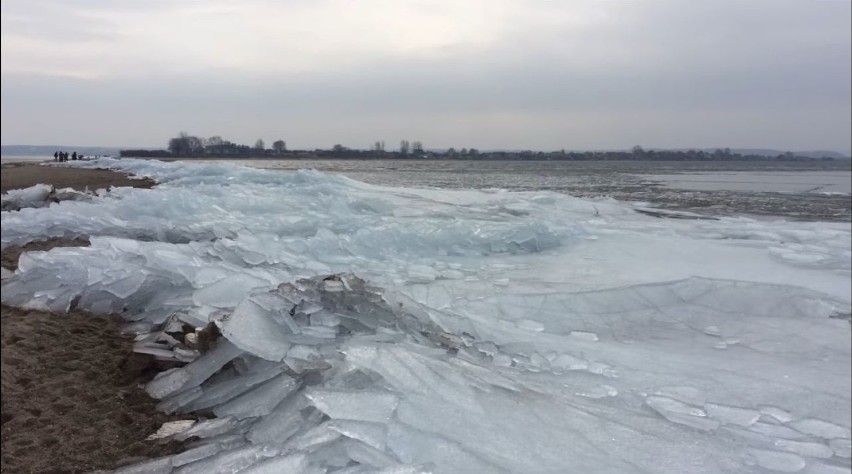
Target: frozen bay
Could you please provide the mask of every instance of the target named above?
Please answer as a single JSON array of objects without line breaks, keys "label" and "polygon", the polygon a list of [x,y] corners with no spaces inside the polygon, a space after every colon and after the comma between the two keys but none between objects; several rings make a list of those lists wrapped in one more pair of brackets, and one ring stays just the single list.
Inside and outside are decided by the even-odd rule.
[{"label": "frozen bay", "polygon": [[[100,160],[71,166],[107,166],[156,179],[162,184],[151,190],[121,189],[107,196],[2,214],[2,246],[48,237],[91,236],[92,246],[26,253],[15,276],[3,283],[3,303],[62,311],[72,305],[96,312],[117,312],[151,331],[139,348],[168,358],[172,352],[195,362],[155,380],[148,388],[171,411],[211,407],[219,418],[193,428],[203,435],[198,451],[158,461],[162,472],[211,472],[211,466],[239,466],[231,470],[297,465],[299,471],[394,472],[848,472],[850,433],[850,223],[761,221],[740,217],[700,220],[660,219],[635,212],[636,205],[603,198],[583,199],[546,191],[448,190],[378,186],[313,171],[266,171],[225,164],[166,163],[138,160]],[[213,320],[227,339],[211,352],[193,355],[163,330],[176,319],[199,327]]]}]

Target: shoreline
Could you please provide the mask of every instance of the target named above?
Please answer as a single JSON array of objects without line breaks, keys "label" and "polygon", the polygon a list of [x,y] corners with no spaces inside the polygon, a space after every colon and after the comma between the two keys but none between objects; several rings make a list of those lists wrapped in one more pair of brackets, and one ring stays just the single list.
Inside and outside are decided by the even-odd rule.
[{"label": "shoreline", "polygon": [[87,188],[93,191],[99,188],[107,188],[111,186],[122,187],[150,188],[156,186],[156,182],[147,178],[135,178],[123,173],[105,169],[92,169],[55,166],[46,166],[39,162],[15,162],[2,164],[2,175],[0,179],[0,192],[4,193],[12,189],[26,188],[39,184],[49,184],[58,189],[63,188],[72,188],[78,191],[83,191]]},{"label": "shoreline", "polygon": [[[20,309],[4,305],[0,308],[2,384],[2,453],[0,472],[88,472],[115,468],[182,451],[183,443],[146,441],[164,422],[188,418],[165,415],[156,409],[158,401],[149,397],[142,386],[165,367],[152,357],[133,352],[133,338],[120,332],[124,322],[119,315],[95,315],[75,310],[60,314]],[[46,183],[58,188],[93,189],[115,186],[153,187],[157,183],[149,179],[134,179],[123,173],[101,169],[97,170],[44,166],[40,162],[2,163],[2,191]],[[29,251],[46,251],[56,247],[90,245],[86,239],[53,239],[30,242],[22,247],[10,246],[2,251],[2,266],[10,271],[16,268],[20,254]]]}]

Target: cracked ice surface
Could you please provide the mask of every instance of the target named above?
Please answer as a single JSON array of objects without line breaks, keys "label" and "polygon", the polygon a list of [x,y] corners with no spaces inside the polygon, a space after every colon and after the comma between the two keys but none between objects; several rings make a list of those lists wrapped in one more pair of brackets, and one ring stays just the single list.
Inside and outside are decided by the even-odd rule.
[{"label": "cracked ice surface", "polygon": [[[185,453],[149,462],[159,472],[499,472],[850,472],[850,325],[832,316],[850,311],[850,225],[839,223],[759,222],[738,217],[709,221],[663,220],[635,213],[630,205],[608,200],[588,201],[555,194],[383,188],[314,172],[278,173],[239,167],[133,160],[102,160],[73,166],[110,166],[156,179],[163,184],[152,190],[122,189],[88,202],[65,202],[45,208],[2,213],[2,246],[53,236],[91,235],[92,246],[23,254],[16,274],[3,282],[3,303],[61,311],[73,306],[97,312],[120,312],[131,322],[139,351],[189,363],[159,376],[146,387],[166,411],[204,410],[218,415],[176,435],[197,439]],[[213,321],[224,335],[215,348],[200,355],[169,328],[204,325]]]}]

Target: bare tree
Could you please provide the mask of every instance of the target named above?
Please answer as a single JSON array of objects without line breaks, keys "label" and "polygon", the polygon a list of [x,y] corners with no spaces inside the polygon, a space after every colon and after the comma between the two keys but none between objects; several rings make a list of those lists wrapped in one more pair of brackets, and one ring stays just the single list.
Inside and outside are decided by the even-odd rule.
[{"label": "bare tree", "polygon": [[373,151],[377,152],[378,153],[384,153],[385,149],[385,145],[384,141],[376,141],[373,147]]},{"label": "bare tree", "polygon": [[206,141],[206,145],[209,146],[217,146],[221,145],[225,143],[221,136],[210,136]]},{"label": "bare tree", "polygon": [[408,140],[402,140],[400,143],[400,154],[405,155],[409,154],[410,149],[410,145]]},{"label": "bare tree", "polygon": [[174,155],[183,156],[190,156],[202,153],[204,148],[203,141],[197,137],[188,135],[186,132],[180,132],[179,137],[170,139],[168,146],[169,151]]},{"label": "bare tree", "polygon": [[262,139],[258,139],[255,143],[254,148],[260,150],[265,150],[265,144],[263,140]]},{"label": "bare tree", "polygon": [[414,141],[412,145],[413,153],[421,154],[424,152],[422,142],[418,141]]},{"label": "bare tree", "polygon": [[280,139],[272,143],[272,149],[277,153],[282,153],[286,151],[286,142]]}]

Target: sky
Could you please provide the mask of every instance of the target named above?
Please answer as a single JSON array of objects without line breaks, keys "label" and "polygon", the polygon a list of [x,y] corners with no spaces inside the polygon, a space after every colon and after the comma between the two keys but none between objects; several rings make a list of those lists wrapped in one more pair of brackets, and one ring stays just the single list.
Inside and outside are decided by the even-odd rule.
[{"label": "sky", "polygon": [[241,144],[284,139],[290,149],[343,146],[368,149],[378,139],[394,149],[401,139],[419,140],[428,148],[572,150],[648,148],[772,148],[786,150],[831,150],[849,154],[852,147],[852,2],[845,0],[659,0],[649,1],[579,0],[552,2],[513,0],[323,0],[243,1],[3,0],[0,21],[2,144],[50,144],[131,147],[162,147],[181,131],[202,137],[219,136]]}]

